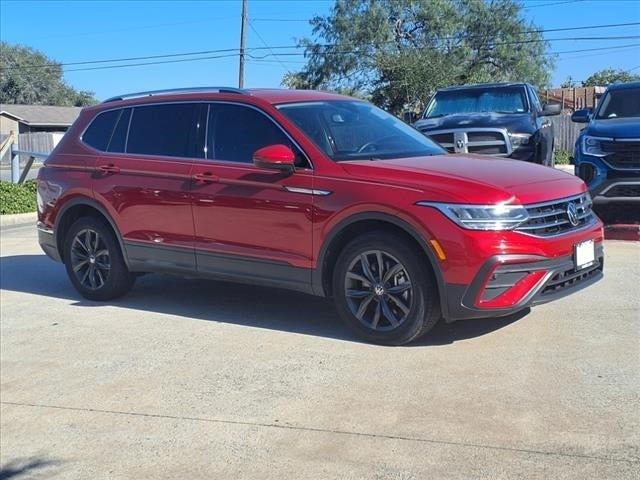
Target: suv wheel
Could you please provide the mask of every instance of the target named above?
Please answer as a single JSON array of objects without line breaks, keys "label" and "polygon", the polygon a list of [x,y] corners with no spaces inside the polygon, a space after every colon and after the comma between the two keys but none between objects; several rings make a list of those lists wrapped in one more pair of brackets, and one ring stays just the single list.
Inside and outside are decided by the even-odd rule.
[{"label": "suv wheel", "polygon": [[109,300],[123,295],[130,290],[135,280],[135,275],[129,272],[124,261],[118,242],[112,230],[99,220],[93,217],[83,217],[74,222],[67,234],[64,246],[64,261],[69,278],[76,289],[81,295],[90,300]]},{"label": "suv wheel", "polygon": [[423,255],[418,254],[415,247],[400,237],[383,232],[371,232],[350,242],[338,258],[334,271],[333,293],[337,309],[343,320],[365,340],[388,345],[401,345],[416,339],[430,330],[440,318],[439,296],[432,274]]}]

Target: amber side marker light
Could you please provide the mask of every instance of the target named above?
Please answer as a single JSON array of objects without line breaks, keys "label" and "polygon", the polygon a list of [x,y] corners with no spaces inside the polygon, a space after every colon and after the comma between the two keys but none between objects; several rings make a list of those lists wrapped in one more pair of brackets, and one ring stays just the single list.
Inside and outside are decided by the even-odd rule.
[{"label": "amber side marker light", "polygon": [[446,256],[444,251],[443,249],[437,240],[433,239],[429,241],[436,253],[439,259],[439,260],[443,261],[446,260]]}]

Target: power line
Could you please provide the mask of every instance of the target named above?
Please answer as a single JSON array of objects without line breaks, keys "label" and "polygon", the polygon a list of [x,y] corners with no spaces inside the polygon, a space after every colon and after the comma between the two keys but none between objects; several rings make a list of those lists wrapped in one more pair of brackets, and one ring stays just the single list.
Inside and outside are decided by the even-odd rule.
[{"label": "power line", "polygon": [[250,27],[258,37],[265,47],[267,47],[277,61],[281,64],[283,68],[287,69],[287,68],[280,59],[275,53],[268,45],[264,39],[253,25],[253,21],[250,21],[249,24]]},{"label": "power line", "polygon": [[[71,62],[54,63],[38,65],[32,65],[9,67],[5,67],[1,70],[14,69],[32,69],[54,67],[60,67],[106,63],[124,62],[186,56],[206,55],[213,54],[231,52],[237,52],[237,48],[222,49],[186,52],[168,54],[94,60]],[[601,40],[615,40],[640,38],[640,36],[610,36],[588,37],[570,37],[550,39],[534,39],[496,43],[492,46],[514,45],[528,43],[540,43],[550,41],[578,41]],[[593,25],[542,30],[533,30],[529,31],[539,33],[578,30],[601,28],[610,28],[640,25],[640,22],[628,22],[630,23],[607,24]],[[274,49],[297,49],[306,48],[306,46],[298,45],[294,45],[276,46],[270,47],[262,40],[266,47],[255,47],[246,49],[247,51],[268,50],[275,54]],[[325,48],[330,48],[338,45],[332,44],[321,44],[320,47]],[[378,44],[367,44],[373,46],[385,44],[394,44],[395,40]],[[443,39],[453,39],[459,37],[443,37]]]},{"label": "power line", "polygon": [[140,66],[153,65],[177,63],[187,62],[234,57],[239,56],[238,52],[230,54],[195,58],[172,60],[164,60],[152,62],[133,63],[127,64],[92,67],[65,70],[65,73],[71,72],[98,70],[103,70],[115,68],[137,67]]},{"label": "power line", "polygon": [[562,1],[552,2],[547,3],[528,6],[524,6],[523,9],[524,10],[542,7],[552,6],[566,4],[582,2],[586,0],[566,0]]}]

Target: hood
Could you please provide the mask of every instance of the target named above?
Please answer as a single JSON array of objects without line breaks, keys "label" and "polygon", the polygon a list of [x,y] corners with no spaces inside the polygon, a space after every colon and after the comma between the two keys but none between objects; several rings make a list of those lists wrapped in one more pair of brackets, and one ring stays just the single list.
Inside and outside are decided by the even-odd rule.
[{"label": "hood", "polygon": [[619,138],[640,138],[640,118],[635,117],[633,118],[622,118],[600,119],[594,119],[590,121],[586,128],[586,134],[600,137]]},{"label": "hood", "polygon": [[365,160],[340,162],[341,166],[352,176],[361,179],[423,190],[425,201],[478,204],[515,203],[529,204],[553,200],[579,194],[586,191],[586,186],[578,177],[552,168],[521,161],[496,157],[476,155],[451,155],[430,156],[371,161]]},{"label": "hood", "polygon": [[511,132],[524,133],[532,133],[536,130],[532,122],[532,116],[528,113],[503,114],[497,113],[487,112],[485,113],[474,113],[454,114],[441,117],[421,119],[414,124],[414,127],[421,131],[428,133],[428,131],[435,130],[463,129],[468,128],[504,128]]}]

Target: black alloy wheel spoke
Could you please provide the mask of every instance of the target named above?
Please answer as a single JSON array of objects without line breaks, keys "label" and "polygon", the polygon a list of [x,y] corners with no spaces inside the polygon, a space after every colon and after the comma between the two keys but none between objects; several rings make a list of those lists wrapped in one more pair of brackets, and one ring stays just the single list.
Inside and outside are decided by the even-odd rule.
[{"label": "black alloy wheel spoke", "polygon": [[405,321],[410,313],[413,300],[413,285],[410,279],[408,271],[404,265],[390,254],[382,250],[371,250],[360,254],[351,263],[345,275],[345,295],[349,308],[354,316],[365,326],[376,331],[386,331],[395,329]]},{"label": "black alloy wheel spoke", "polygon": [[108,278],[111,267],[109,250],[97,231],[87,228],[79,232],[73,240],[71,250],[71,267],[78,280],[83,287],[93,290],[98,290],[104,286]]}]

